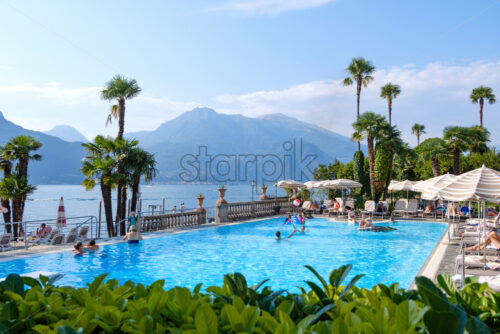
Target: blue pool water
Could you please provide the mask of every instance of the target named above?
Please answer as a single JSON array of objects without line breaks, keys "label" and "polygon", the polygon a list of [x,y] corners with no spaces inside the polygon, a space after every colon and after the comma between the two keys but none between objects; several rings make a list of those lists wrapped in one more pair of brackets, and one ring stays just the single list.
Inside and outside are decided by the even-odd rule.
[{"label": "blue pool water", "polygon": [[101,247],[100,251],[76,257],[70,251],[48,254],[42,256],[0,263],[0,277],[10,273],[24,273],[36,271],[60,272],[66,275],[57,283],[66,285],[83,286],[99,274],[110,273],[109,278],[118,278],[122,283],[128,280],[148,284],[164,278],[166,288],[178,285],[193,287],[201,281],[204,287],[222,283],[224,273],[240,272],[245,275],[250,284],[256,284],[266,277],[272,280],[267,284],[274,288],[291,288],[305,285],[304,280],[314,280],[313,275],[303,266],[309,264],[326,277],[331,270],[344,264],[353,263],[352,275],[362,273],[366,275],[358,282],[357,286],[370,287],[380,282],[387,284],[398,281],[403,288],[409,286],[444,232],[446,224],[423,222],[399,222],[392,225],[398,230],[385,233],[359,232],[356,227],[322,218],[309,219],[307,223],[308,230],[305,235],[297,234],[287,240],[277,241],[273,235],[279,228],[286,237],[291,231],[291,226],[282,224],[283,218],[215,228],[210,228],[178,234],[172,234],[144,240],[139,244],[123,243]]}]

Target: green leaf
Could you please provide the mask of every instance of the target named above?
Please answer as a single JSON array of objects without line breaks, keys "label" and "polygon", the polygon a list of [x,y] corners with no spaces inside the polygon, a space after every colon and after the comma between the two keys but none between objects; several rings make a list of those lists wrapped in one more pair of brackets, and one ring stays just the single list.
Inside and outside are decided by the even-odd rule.
[{"label": "green leaf", "polygon": [[337,288],[345,278],[348,274],[352,268],[352,264],[347,264],[349,265],[344,265],[339,268],[334,270],[331,272],[329,277],[330,283],[334,288]]},{"label": "green leaf", "polygon": [[218,331],[218,322],[216,314],[208,304],[203,304],[197,309],[195,317],[195,325],[198,333],[203,334],[216,334]]},{"label": "green leaf", "polygon": [[79,334],[83,333],[82,329],[75,330],[72,328],[68,326],[59,326],[57,329],[57,334]]},{"label": "green leaf", "polygon": [[343,297],[351,288],[358,280],[364,276],[365,275],[360,274],[360,275],[355,276],[344,288],[338,298],[339,299],[343,298]]},{"label": "green leaf", "polygon": [[24,283],[21,277],[17,274],[9,274],[2,284],[5,290],[13,292],[19,295],[24,296]]},{"label": "green leaf", "polygon": [[105,273],[95,278],[93,282],[88,284],[88,291],[91,296],[95,296],[98,290],[103,284],[104,281],[108,275],[109,274]]},{"label": "green leaf", "polygon": [[198,283],[200,284],[197,284],[193,290],[193,294],[199,294],[202,286],[202,283]]},{"label": "green leaf", "polygon": [[270,280],[271,279],[265,279],[263,280],[259,283],[258,284],[251,287],[252,289],[257,291],[261,286]]},{"label": "green leaf", "polygon": [[325,293],[319,286],[314,283],[309,281],[305,281],[305,282],[314,292],[320,300],[328,299],[327,295]]},{"label": "green leaf", "polygon": [[418,292],[426,304],[432,307],[433,310],[438,311],[450,311],[451,307],[445,296],[442,292],[431,280],[423,276],[414,278],[416,283]]},{"label": "green leaf", "polygon": [[63,277],[64,277],[64,274],[53,274],[55,275],[51,275],[51,276],[47,282],[46,281],[46,285],[54,285],[54,283]]},{"label": "green leaf", "polygon": [[487,334],[491,333],[487,325],[476,317],[470,317],[467,321],[466,328],[468,333],[471,334]]},{"label": "green leaf", "polygon": [[397,308],[395,315],[397,328],[399,332],[404,333],[410,331],[412,331],[423,318],[427,310],[424,308],[419,308],[414,300],[410,300],[403,301]]},{"label": "green leaf", "polygon": [[316,313],[314,318],[311,320],[311,324],[313,324],[320,320],[321,317],[327,312],[335,307],[335,305],[334,304],[330,304],[325,306]]},{"label": "green leaf", "polygon": [[305,265],[306,268],[310,271],[316,276],[323,286],[325,292],[327,292],[329,290],[328,285],[324,279],[315,269],[308,265]]},{"label": "green leaf", "polygon": [[27,285],[32,288],[33,287],[37,286],[41,288],[42,287],[41,283],[37,280],[31,277],[23,276],[22,279],[24,284]]},{"label": "green leaf", "polygon": [[454,296],[456,291],[455,283],[450,275],[438,275],[437,278],[438,283],[441,288],[446,292],[448,296]]},{"label": "green leaf", "polygon": [[431,310],[425,314],[424,319],[425,324],[430,334],[437,334],[454,333],[457,331],[459,324],[458,317],[454,313],[448,312],[439,312]]}]

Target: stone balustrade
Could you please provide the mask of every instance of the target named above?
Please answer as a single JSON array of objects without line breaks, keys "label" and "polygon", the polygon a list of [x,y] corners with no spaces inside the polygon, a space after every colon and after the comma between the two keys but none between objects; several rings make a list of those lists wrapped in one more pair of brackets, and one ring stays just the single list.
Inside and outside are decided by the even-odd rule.
[{"label": "stone balustrade", "polygon": [[150,232],[159,230],[163,230],[171,228],[185,227],[206,224],[206,211],[192,211],[194,212],[174,213],[163,214],[143,216],[141,220],[140,228],[141,232]]},{"label": "stone balustrade", "polygon": [[286,198],[277,198],[273,199],[250,202],[220,203],[216,205],[216,222],[218,223],[231,222],[255,218],[262,217],[271,216],[288,212],[292,210],[292,204],[289,199],[285,197]]}]

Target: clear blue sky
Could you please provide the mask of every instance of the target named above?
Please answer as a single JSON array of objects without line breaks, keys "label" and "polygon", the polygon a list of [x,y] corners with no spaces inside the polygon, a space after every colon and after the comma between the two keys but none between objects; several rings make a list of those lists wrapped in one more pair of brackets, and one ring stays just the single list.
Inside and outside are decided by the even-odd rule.
[{"label": "clear blue sky", "polygon": [[[141,97],[127,111],[127,131],[150,129],[196,105],[210,106],[219,111],[254,116],[271,112],[281,112],[306,121],[317,122],[328,129],[348,135],[355,110],[354,89],[340,87],[338,81],[345,77],[345,68],[353,56],[363,56],[372,61],[378,70],[375,81],[362,99],[362,110],[371,110],[386,114],[386,105],[378,96],[379,87],[389,81],[402,86],[403,93],[394,104],[394,120],[410,140],[409,127],[417,121],[428,126],[428,135],[439,135],[444,125],[478,123],[477,106],[467,101],[470,90],[480,84],[489,85],[500,95],[500,0],[459,1],[284,0],[152,1],[24,1],[2,0],[0,4],[0,33],[2,45],[0,56],[0,108],[8,118],[28,128],[47,129],[56,124],[71,124],[89,138],[98,133],[116,133],[115,127],[104,127],[108,104],[99,100],[96,91],[117,72],[137,79],[143,90]],[[485,108],[485,122],[497,124],[489,127],[495,143],[500,143],[500,103]]]}]

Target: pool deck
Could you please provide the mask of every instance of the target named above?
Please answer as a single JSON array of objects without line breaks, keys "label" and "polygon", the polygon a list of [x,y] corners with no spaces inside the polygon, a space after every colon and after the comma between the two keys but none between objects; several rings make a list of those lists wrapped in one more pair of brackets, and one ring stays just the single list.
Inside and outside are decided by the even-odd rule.
[{"label": "pool deck", "polygon": [[[458,241],[452,238],[448,242],[448,226],[437,244],[416,276],[425,276],[435,281],[438,274],[448,274],[453,275],[455,260],[458,250]],[[64,244],[66,245],[54,246],[39,245],[26,249],[19,247],[17,249],[5,252],[0,252],[0,262],[10,261],[24,258],[40,256],[46,254],[68,251],[73,250],[73,244]],[[173,234],[183,233],[210,228],[250,223],[272,218],[283,218],[287,215],[280,215],[228,223],[212,223],[204,225],[175,228],[142,234],[143,239],[148,239]],[[113,238],[107,238],[99,239],[98,244],[102,246],[124,242],[121,236]],[[333,222],[345,222],[346,220],[334,217],[320,216],[316,217],[327,218]],[[437,219],[421,219],[407,218],[408,220],[415,221],[419,220],[424,221],[436,222]],[[411,289],[416,288],[412,282]],[[374,219],[375,222],[379,221],[384,219]],[[440,223],[446,222],[437,220]]]}]

